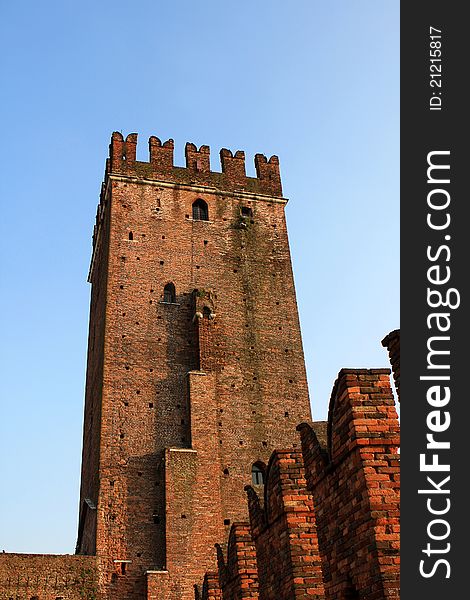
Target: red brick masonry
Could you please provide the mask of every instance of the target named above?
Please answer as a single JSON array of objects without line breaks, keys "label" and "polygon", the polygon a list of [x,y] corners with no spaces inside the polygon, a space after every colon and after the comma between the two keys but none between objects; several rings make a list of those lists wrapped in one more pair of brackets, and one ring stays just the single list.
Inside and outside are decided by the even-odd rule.
[{"label": "red brick masonry", "polygon": [[[263,498],[259,497],[251,487],[247,487],[250,518],[250,524],[233,524],[225,562],[219,550],[219,582],[211,581],[211,590],[221,589],[223,600],[237,600],[243,598],[258,598],[262,600],[320,599],[333,600],[361,599],[378,600],[399,598],[399,427],[387,369],[345,369],[340,372],[331,397],[328,424],[298,425],[302,443],[302,451],[275,451],[270,460]],[[201,594],[204,600],[211,598],[207,585]]]}]

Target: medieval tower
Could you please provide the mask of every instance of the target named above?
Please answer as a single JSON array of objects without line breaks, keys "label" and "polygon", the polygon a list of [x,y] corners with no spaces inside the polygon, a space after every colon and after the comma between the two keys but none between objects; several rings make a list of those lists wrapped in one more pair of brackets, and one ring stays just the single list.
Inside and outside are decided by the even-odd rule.
[{"label": "medieval tower", "polygon": [[150,162],[136,161],[137,134],[113,133],[97,215],[89,280],[92,284],[85,408],[80,513],[77,554],[97,555],[100,588],[108,598],[144,598],[149,584],[160,589],[162,598],[194,599],[194,585],[215,562],[215,542],[226,543],[231,523],[247,519],[245,484],[262,487],[265,467],[274,449],[292,446],[297,441],[296,424],[311,420],[302,346],[284,211],[287,201],[282,195],[278,158],[255,155],[256,177],[246,177],[244,152],[220,151],[222,172],[211,172],[208,146],[185,145],[186,168],[173,165],[173,141],[150,137]]},{"label": "medieval tower", "polygon": [[[399,472],[399,427],[388,369],[341,369],[332,390],[327,422],[312,423],[284,211],[287,200],[282,195],[278,158],[255,155],[256,177],[246,177],[243,152],[220,151],[221,172],[211,172],[208,146],[185,145],[186,167],[173,165],[173,142],[151,137],[149,162],[136,161],[137,134],[113,134],[97,213],[90,270],[91,296],[78,537],[75,555],[0,553],[0,600],[398,600],[400,567]],[[385,339],[399,388],[399,331],[392,331]]]}]

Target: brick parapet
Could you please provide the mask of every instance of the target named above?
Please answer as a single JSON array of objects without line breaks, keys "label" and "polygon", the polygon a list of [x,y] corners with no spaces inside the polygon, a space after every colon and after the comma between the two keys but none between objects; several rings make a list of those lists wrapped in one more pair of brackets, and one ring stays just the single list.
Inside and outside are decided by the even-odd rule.
[{"label": "brick parapet", "polygon": [[251,534],[249,523],[234,523],[231,528],[227,548],[227,557],[226,561],[221,547],[217,546],[218,554],[218,579],[222,594],[223,600],[258,599],[258,577],[256,555],[256,549]]},{"label": "brick parapet", "polygon": [[197,588],[195,593],[196,600],[225,600],[222,595],[222,592],[219,583],[219,577],[218,572],[207,572],[204,577],[202,588],[202,594],[198,593]]},{"label": "brick parapet", "polygon": [[302,453],[294,450],[274,451],[268,466],[264,494],[264,501],[263,505],[252,487],[247,487],[251,529],[256,550],[259,584],[259,600],[274,598],[281,600],[308,598],[324,599],[324,594],[318,545],[315,514],[312,495],[306,488],[306,484]]},{"label": "brick parapet", "polygon": [[220,150],[221,172],[210,171],[210,148],[202,145],[199,149],[193,144],[187,142],[185,150],[186,167],[178,167],[173,164],[174,141],[170,139],[164,142],[152,135],[149,140],[149,162],[136,161],[137,133],[130,133],[125,140],[121,133],[113,132],[111,141],[109,158],[107,162],[107,174],[119,174],[141,178],[165,181],[175,184],[196,184],[228,191],[244,191],[278,197],[282,197],[282,189],[279,170],[279,161],[277,156],[273,156],[268,160],[262,153],[255,156],[256,177],[247,177],[245,171],[245,153],[239,150],[234,153],[226,148]]},{"label": "brick parapet", "polygon": [[4,553],[0,555],[0,600],[29,600],[36,597],[42,600],[84,600],[101,600],[98,590],[96,557],[90,556],[62,555],[51,555]]},{"label": "brick parapet", "polygon": [[330,403],[326,446],[308,424],[302,424],[298,427],[301,437],[308,489],[312,491],[317,515],[319,543],[327,600],[339,600],[347,593],[357,593],[372,600],[399,598],[399,426],[389,380],[389,369],[346,369],[341,371],[335,384]]}]

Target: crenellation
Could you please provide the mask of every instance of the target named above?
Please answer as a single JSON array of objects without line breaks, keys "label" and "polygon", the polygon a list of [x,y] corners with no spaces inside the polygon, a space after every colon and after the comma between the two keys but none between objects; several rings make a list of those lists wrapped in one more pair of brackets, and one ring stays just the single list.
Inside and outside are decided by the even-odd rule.
[{"label": "crenellation", "polygon": [[235,186],[239,185],[244,186],[246,181],[245,162],[245,153],[239,150],[234,154],[229,150],[224,148],[220,150],[220,158],[222,171],[230,182]]},{"label": "crenellation", "polygon": [[257,177],[260,181],[262,181],[266,189],[270,189],[274,195],[282,195],[282,191],[279,167],[279,161],[278,157],[274,155],[268,160],[266,156],[262,154],[255,154],[255,166]]},{"label": "crenellation", "polygon": [[170,139],[164,142],[154,135],[149,138],[149,161],[136,161],[137,134],[133,133],[124,138],[120,132],[113,132],[106,171],[107,175],[118,175],[141,179],[159,180],[177,185],[190,185],[194,184],[213,187],[219,190],[234,191],[245,191],[250,193],[281,198],[282,192],[279,170],[279,161],[277,156],[272,156],[268,161],[264,155],[258,154],[254,157],[257,177],[247,177],[245,169],[245,153],[239,150],[234,153],[230,150],[224,148],[220,152],[221,172],[211,171],[210,164],[210,147],[203,144],[198,150],[195,144],[187,142],[185,146],[185,167],[174,166],[174,141]]},{"label": "crenellation", "polygon": [[170,139],[162,143],[159,138],[155,136],[151,136],[149,139],[149,151],[150,163],[154,168],[156,173],[166,174],[171,173],[173,166],[174,140]]},{"label": "crenellation", "polygon": [[198,151],[196,145],[188,142],[185,146],[185,152],[186,168],[191,171],[195,172],[204,173],[210,172],[210,148],[206,145],[202,145]]}]

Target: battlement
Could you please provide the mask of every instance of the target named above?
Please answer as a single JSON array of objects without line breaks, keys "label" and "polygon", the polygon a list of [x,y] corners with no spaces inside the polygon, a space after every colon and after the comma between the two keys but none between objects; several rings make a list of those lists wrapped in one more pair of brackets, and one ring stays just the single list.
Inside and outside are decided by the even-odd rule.
[{"label": "battlement", "polygon": [[[256,549],[252,538],[249,523],[238,522],[232,524],[227,547],[227,560],[225,560],[223,551],[220,545],[216,544],[217,552],[218,574],[218,584],[223,592],[223,598],[230,598],[258,599],[258,575],[257,568]],[[213,582],[212,587],[217,587]]]},{"label": "battlement", "polygon": [[[389,377],[390,369],[341,369],[334,385],[329,406],[328,422],[302,423],[297,427],[301,440],[301,449],[276,450],[271,456],[265,473],[263,494],[247,485],[249,523],[232,523],[225,559],[222,549],[218,547],[218,582],[211,573],[211,590],[227,600],[275,598],[279,600],[313,598],[320,600],[342,600],[346,598],[367,598],[371,600],[397,600],[399,596],[399,485],[399,427]],[[400,336],[397,331],[390,334],[395,340]],[[203,595],[202,600],[220,596]],[[396,358],[399,370],[399,351]]]},{"label": "battlement", "polygon": [[192,143],[185,143],[185,167],[174,166],[174,141],[170,139],[164,142],[154,135],[149,138],[149,162],[136,161],[137,133],[130,133],[125,139],[119,131],[112,134],[106,172],[107,175],[120,175],[162,181],[177,184],[201,185],[229,191],[243,191],[282,198],[282,190],[279,167],[279,160],[276,155],[268,159],[262,154],[256,154],[254,160],[257,177],[247,177],[245,169],[245,153],[239,150],[234,153],[226,148],[220,149],[221,172],[215,172],[210,170],[210,148],[203,144],[199,149]]}]

